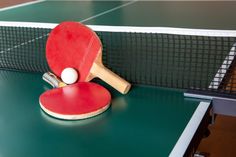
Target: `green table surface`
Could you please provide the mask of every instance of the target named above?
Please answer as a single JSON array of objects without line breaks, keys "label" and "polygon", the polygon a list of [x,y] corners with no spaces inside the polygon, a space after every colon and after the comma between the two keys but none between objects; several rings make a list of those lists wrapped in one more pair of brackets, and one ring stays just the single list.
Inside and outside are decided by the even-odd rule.
[{"label": "green table surface", "polygon": [[[112,96],[112,105],[106,112],[93,118],[79,121],[64,121],[53,118],[44,113],[40,108],[38,100],[40,94],[52,88],[40,78],[42,74],[13,72],[1,70],[0,73],[0,157],[24,157],[81,156],[85,157],[104,156],[120,156],[149,156],[168,156],[194,113],[199,105],[200,101],[187,99],[183,95],[183,91],[177,90],[153,87],[134,85],[131,90],[127,95],[122,95],[112,89],[106,85]],[[67,20],[81,21],[87,24],[110,25],[145,26],[160,26],[183,27],[202,28],[225,29],[235,29],[236,23],[234,19],[235,2],[171,2],[129,2],[125,1],[121,2],[115,1],[110,2],[70,1],[43,1],[43,2],[7,10],[4,9],[0,10],[0,21],[12,21],[45,22],[56,23]]]},{"label": "green table surface", "polygon": [[179,2],[149,1],[136,1],[132,2],[124,1],[55,1],[43,1],[43,2],[16,8],[6,10],[4,9],[0,10],[0,21],[16,21],[39,22],[59,23],[59,22],[68,20],[81,21],[86,24],[107,25],[137,26],[149,26],[172,27],[194,28],[209,29],[236,29],[236,21],[234,20],[236,11],[235,12],[236,2],[231,1],[225,2],[227,1],[204,1]]},{"label": "green table surface", "polygon": [[41,79],[42,74],[5,71],[1,70],[0,76],[0,157],[22,157],[71,156],[81,156],[85,157],[104,156],[150,156],[168,156],[199,104],[200,101],[185,99],[182,91],[160,88],[134,85],[131,90],[127,95],[123,95],[106,86],[112,95],[112,105],[106,112],[93,118],[77,121],[66,121],[53,118],[43,112],[40,108],[38,100],[40,94],[52,88]]}]

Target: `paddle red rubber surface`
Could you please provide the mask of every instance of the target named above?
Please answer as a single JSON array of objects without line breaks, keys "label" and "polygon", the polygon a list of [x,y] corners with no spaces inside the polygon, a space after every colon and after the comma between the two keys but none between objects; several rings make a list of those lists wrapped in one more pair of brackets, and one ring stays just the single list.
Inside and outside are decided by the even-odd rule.
[{"label": "paddle red rubber surface", "polygon": [[69,67],[74,68],[78,71],[79,75],[79,81],[85,81],[89,74],[90,69],[99,52],[101,52],[102,46],[100,40],[96,34],[91,29],[84,25],[80,23],[76,22],[72,22],[63,22],[58,25],[51,31],[47,41],[46,48],[46,55],[47,61],[51,70],[60,78],[61,73],[65,68]]},{"label": "paddle red rubber surface", "polygon": [[39,100],[41,108],[47,113],[54,117],[56,117],[62,119],[82,119],[91,117],[99,114],[103,112],[108,108],[110,104],[111,96],[109,92],[103,87],[95,83],[80,82],[75,84],[59,88],[55,88],[47,91],[40,96]]}]

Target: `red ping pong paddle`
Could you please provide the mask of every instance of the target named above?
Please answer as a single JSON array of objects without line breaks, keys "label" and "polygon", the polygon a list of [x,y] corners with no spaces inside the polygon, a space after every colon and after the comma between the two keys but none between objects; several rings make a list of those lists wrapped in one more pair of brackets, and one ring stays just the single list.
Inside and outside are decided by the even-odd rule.
[{"label": "red ping pong paddle", "polygon": [[109,92],[103,87],[97,84],[88,82],[80,82],[72,85],[68,85],[60,88],[55,88],[51,90],[49,90],[40,95],[39,100],[40,105],[42,109],[43,110],[47,113],[52,116],[60,119],[73,120],[83,119],[95,116],[99,114],[100,114],[108,109],[110,105],[111,96]]},{"label": "red ping pong paddle", "polygon": [[120,92],[124,94],[128,92],[131,86],[128,82],[123,79],[105,67],[102,62],[102,45],[100,40],[96,33],[86,26],[80,23],[76,22],[63,22],[55,27],[51,32],[48,38],[46,46],[46,56],[49,66],[54,73],[60,78],[61,73],[65,68],[69,67],[74,68],[78,71],[79,75],[79,82],[89,81],[95,77],[99,77],[100,78],[109,84]]}]

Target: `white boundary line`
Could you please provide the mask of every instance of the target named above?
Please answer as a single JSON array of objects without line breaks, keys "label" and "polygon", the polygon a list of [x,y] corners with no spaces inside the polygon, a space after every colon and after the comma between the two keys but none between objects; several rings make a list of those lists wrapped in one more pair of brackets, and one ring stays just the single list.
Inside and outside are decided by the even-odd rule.
[{"label": "white boundary line", "polygon": [[0,9],[0,12],[3,11],[17,8],[29,5],[40,3],[45,1],[47,0],[36,0],[38,1],[27,2],[19,4],[16,5],[3,8]]},{"label": "white boundary line", "polygon": [[45,28],[52,29],[57,25],[59,24],[55,23],[46,23],[30,22],[22,22],[6,21],[0,21],[0,26],[13,27],[25,27],[40,28]]},{"label": "white boundary line", "polygon": [[218,99],[223,100],[232,101],[236,102],[236,99],[232,98],[228,98],[216,96],[208,95],[210,96],[206,95],[196,94],[188,93],[184,93],[184,95],[185,97],[201,99],[209,100]]},{"label": "white boundary line", "polygon": [[[236,30],[222,30],[202,29],[193,29],[185,28],[165,27],[146,27],[126,26],[114,26],[96,25],[86,25],[95,31],[112,32],[121,32],[140,33],[156,33],[184,35],[204,36],[219,37],[236,37]],[[5,21],[0,21],[0,26],[4,26],[21,27],[28,27],[43,28],[47,28],[52,29],[57,25],[59,24],[55,23],[47,23],[27,22],[23,22]]]},{"label": "white boundary line", "polygon": [[87,25],[90,27],[94,30],[96,31],[100,31],[119,32],[131,32],[136,33],[159,33],[168,34],[187,35],[206,36],[211,36],[222,37],[226,36],[227,37],[236,37],[236,30],[219,30],[201,29],[194,29],[184,28],[166,27],[142,27],[124,26],[109,26],[91,25]]},{"label": "white boundary line", "polygon": [[205,114],[207,110],[210,105],[210,102],[200,102],[200,103],[194,113],[184,130],[181,135],[174,147],[170,154],[169,153],[169,157],[183,157],[185,152],[189,145],[193,137]]}]

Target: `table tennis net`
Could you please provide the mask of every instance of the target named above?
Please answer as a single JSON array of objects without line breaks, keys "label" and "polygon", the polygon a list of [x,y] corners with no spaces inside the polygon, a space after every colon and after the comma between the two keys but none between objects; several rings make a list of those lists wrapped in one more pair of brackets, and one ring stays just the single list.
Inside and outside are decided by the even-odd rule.
[{"label": "table tennis net", "polygon": [[[95,31],[102,41],[103,47],[103,63],[113,71],[134,84],[141,84],[164,87],[186,89],[190,89],[212,93],[234,96],[236,95],[236,31],[188,29],[174,28],[152,27],[130,27],[108,26],[89,26]],[[57,24],[10,22],[0,22],[0,68],[6,70],[14,70],[28,72],[43,72],[50,71],[45,56],[45,47],[47,38],[50,32]]]}]

